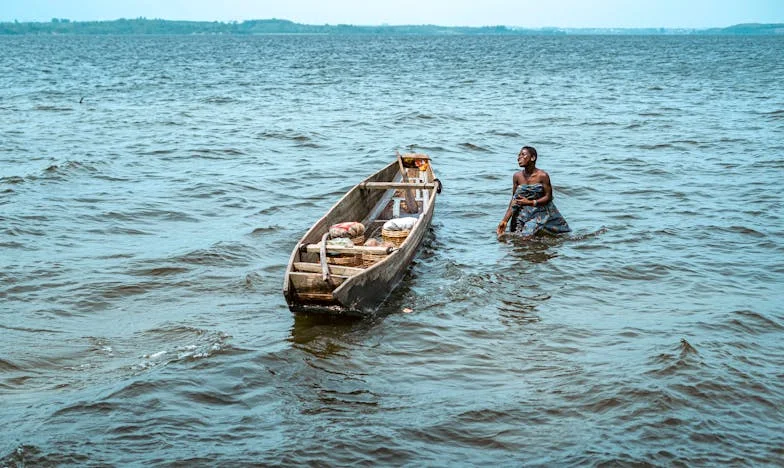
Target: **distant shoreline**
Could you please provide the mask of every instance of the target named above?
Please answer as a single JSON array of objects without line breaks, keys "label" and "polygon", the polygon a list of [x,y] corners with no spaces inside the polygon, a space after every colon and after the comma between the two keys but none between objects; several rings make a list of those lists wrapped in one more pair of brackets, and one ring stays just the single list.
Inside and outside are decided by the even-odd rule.
[{"label": "distant shoreline", "polygon": [[341,35],[362,34],[393,35],[784,35],[784,23],[766,24],[739,24],[722,28],[561,28],[557,27],[537,28],[525,28],[509,26],[487,26],[479,27],[420,25],[392,25],[368,26],[341,24],[333,25],[307,25],[279,19],[249,20],[241,22],[182,21],[140,18],[105,21],[75,21],[55,18],[48,22],[0,22],[0,35],[211,35],[315,34]]}]

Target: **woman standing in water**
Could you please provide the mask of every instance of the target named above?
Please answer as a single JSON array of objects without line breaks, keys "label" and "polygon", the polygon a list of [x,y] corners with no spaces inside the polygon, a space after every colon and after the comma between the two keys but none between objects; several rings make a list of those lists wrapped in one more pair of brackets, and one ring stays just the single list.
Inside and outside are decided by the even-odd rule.
[{"label": "woman standing in water", "polygon": [[549,175],[544,171],[536,167],[537,153],[535,148],[525,145],[518,154],[518,164],[523,169],[513,175],[513,198],[502,220],[497,227],[497,233],[499,237],[505,232],[508,222],[514,213],[517,222],[513,224],[513,231],[525,237],[530,237],[540,232],[555,235],[572,231],[552,201],[553,197]]}]

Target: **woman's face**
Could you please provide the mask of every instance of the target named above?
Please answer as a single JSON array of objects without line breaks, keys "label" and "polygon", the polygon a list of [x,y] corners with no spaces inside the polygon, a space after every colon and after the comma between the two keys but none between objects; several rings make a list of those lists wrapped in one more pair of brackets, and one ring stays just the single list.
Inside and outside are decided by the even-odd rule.
[{"label": "woman's face", "polygon": [[531,159],[531,155],[530,151],[526,149],[522,149],[519,153],[517,158],[519,166],[522,167],[526,166]]}]

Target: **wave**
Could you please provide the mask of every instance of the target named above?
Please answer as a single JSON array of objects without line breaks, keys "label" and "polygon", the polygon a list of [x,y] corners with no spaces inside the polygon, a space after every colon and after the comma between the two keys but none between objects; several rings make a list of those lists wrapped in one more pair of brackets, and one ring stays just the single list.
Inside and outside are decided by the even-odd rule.
[{"label": "wave", "polygon": [[[217,331],[210,331],[187,326],[171,325],[144,331],[139,338],[142,342],[153,342],[164,347],[143,354],[138,362],[132,365],[131,369],[137,372],[178,362],[199,360],[211,357],[232,350],[229,343],[231,336],[223,332]],[[125,393],[125,388],[118,393]]]},{"label": "wave", "polygon": [[25,178],[18,176],[8,176],[0,178],[0,183],[10,184],[14,185],[21,184],[25,182]]},{"label": "wave", "polygon": [[506,131],[492,130],[488,133],[490,134],[498,136],[514,138],[518,138],[522,136],[518,132],[510,131]]},{"label": "wave", "polygon": [[197,222],[198,218],[187,213],[179,211],[175,211],[160,209],[145,209],[144,208],[131,211],[122,212],[116,211],[106,211],[95,217],[119,221],[151,221],[155,220],[166,221],[193,222]]},{"label": "wave", "polygon": [[198,148],[194,148],[187,150],[191,157],[195,157],[210,160],[220,160],[225,159],[224,156],[233,156],[246,155],[246,152],[237,148],[217,148],[202,147]]},{"label": "wave", "polygon": [[729,329],[745,334],[756,335],[775,333],[779,333],[784,330],[784,323],[776,318],[768,316],[752,310],[737,310],[727,317],[725,324]]},{"label": "wave", "polygon": [[32,109],[36,111],[55,112],[70,112],[74,111],[74,107],[68,107],[53,105],[37,105]]},{"label": "wave", "polygon": [[656,144],[642,144],[636,145],[637,148],[645,150],[652,150],[673,149],[677,147],[671,143],[658,143]]},{"label": "wave", "polygon": [[253,229],[251,233],[252,236],[261,236],[269,234],[273,234],[280,231],[285,228],[275,225],[270,226],[262,227]]},{"label": "wave", "polygon": [[474,152],[484,152],[486,153],[491,151],[487,149],[487,148],[467,142],[459,144],[460,147],[467,149]]},{"label": "wave", "polygon": [[[780,193],[782,104],[775,101],[777,45],[767,39],[695,37],[353,37],[299,36],[226,37],[9,37],[0,48],[19,65],[0,79],[7,90],[0,157],[1,324],[0,336],[1,452],[8,464],[46,465],[211,464],[325,465],[580,465],[767,464],[781,457],[778,416],[782,318],[776,302],[782,272]],[[376,317],[361,321],[311,320],[290,314],[280,290],[293,243],[352,185],[389,160],[396,150],[429,152],[446,189],[438,201],[432,231],[405,277]],[[556,202],[575,231],[556,241],[496,240],[493,230],[507,203],[515,151],[527,140],[534,142],[557,185]],[[729,182],[758,197],[724,209],[714,195]],[[94,104],[78,106],[72,97],[43,95],[39,90],[84,89]],[[186,455],[174,441],[197,440]],[[38,103],[74,110],[32,109]],[[296,86],[303,81],[339,84]]]},{"label": "wave", "polygon": [[301,144],[310,143],[316,140],[323,139],[323,136],[316,133],[309,135],[304,134],[294,129],[288,129],[281,131],[269,131],[271,130],[264,131],[258,134],[258,138],[262,139],[283,140],[296,142]]},{"label": "wave", "polygon": [[64,162],[50,165],[43,170],[42,176],[50,180],[63,180],[71,176],[81,174],[94,174],[99,172],[98,168],[94,165],[78,161],[66,161]]},{"label": "wave", "polygon": [[174,263],[180,263],[200,265],[223,266],[236,266],[247,265],[247,263],[259,255],[256,250],[247,245],[234,242],[222,242],[212,246],[207,249],[198,249],[176,257],[173,257],[169,260]]},{"label": "wave", "polygon": [[[3,359],[0,358],[0,371],[4,372],[19,371],[21,368],[14,364],[13,362]],[[5,328],[7,327],[2,327]]]},{"label": "wave", "polygon": [[[131,269],[128,273],[135,276],[153,276],[153,277],[177,275],[190,272],[190,268],[175,266],[151,266],[149,267],[138,267]],[[154,264],[159,262],[151,261],[146,261],[142,263],[150,263]]]},{"label": "wave", "polygon": [[211,104],[229,104],[239,102],[239,100],[233,97],[229,96],[213,96],[209,97],[201,98],[200,102]]},{"label": "wave", "polygon": [[784,109],[779,109],[777,110],[765,112],[757,112],[757,114],[767,118],[768,120],[775,121],[784,119]]}]

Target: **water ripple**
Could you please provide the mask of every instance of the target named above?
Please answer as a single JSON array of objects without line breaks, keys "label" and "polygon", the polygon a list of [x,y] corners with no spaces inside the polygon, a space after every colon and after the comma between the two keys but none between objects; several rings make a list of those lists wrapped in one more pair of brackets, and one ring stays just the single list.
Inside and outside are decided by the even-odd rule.
[{"label": "water ripple", "polygon": [[[740,36],[379,36],[2,36],[0,51],[10,73],[1,74],[3,138],[0,148],[0,375],[0,464],[5,465],[472,465],[769,465],[783,456],[779,408],[783,405],[780,286],[784,280],[780,183],[782,142],[781,38]],[[281,293],[284,270],[296,240],[355,183],[392,160],[396,151],[429,153],[443,185],[431,231],[412,267],[374,318],[361,320],[290,315]],[[550,174],[557,205],[574,231],[561,239],[496,238],[494,230],[508,204],[517,153],[525,143],[538,147],[541,167]]]}]

